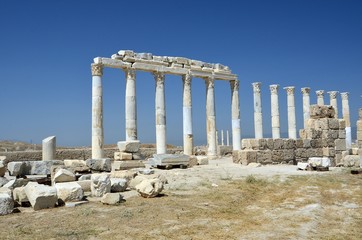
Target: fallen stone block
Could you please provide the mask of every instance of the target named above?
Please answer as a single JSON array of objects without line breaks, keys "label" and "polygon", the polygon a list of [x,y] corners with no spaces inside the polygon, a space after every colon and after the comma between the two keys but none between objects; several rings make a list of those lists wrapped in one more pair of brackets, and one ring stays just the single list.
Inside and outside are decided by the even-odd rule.
[{"label": "fallen stone block", "polygon": [[260,163],[252,162],[247,165],[247,166],[251,168],[254,168],[261,167],[261,164]]},{"label": "fallen stone block", "polygon": [[308,159],[308,164],[312,167],[330,167],[331,165],[331,160],[329,158],[325,157],[312,157]]},{"label": "fallen stone block", "polygon": [[83,199],[84,195],[84,193],[82,187],[76,182],[66,182],[62,183],[56,183],[55,186],[57,193],[58,199],[62,201],[63,202],[68,202],[79,201]]},{"label": "fallen stone block", "polygon": [[304,162],[298,162],[297,165],[297,169],[300,170],[307,170],[307,169],[309,166],[309,164]]},{"label": "fallen stone block", "polygon": [[[198,165],[198,161],[196,156],[190,156],[190,161],[189,159],[188,167],[193,167],[197,165]],[[152,159],[151,163],[153,161]]]},{"label": "fallen stone block", "polygon": [[25,187],[25,192],[30,203],[34,210],[38,210],[43,209],[56,207],[55,206],[58,200],[56,188],[52,186],[48,186],[39,184],[34,182],[29,182]]},{"label": "fallen stone block", "polygon": [[14,208],[14,201],[11,195],[4,193],[0,193],[0,215],[6,215],[12,213]]},{"label": "fallen stone block", "polygon": [[140,142],[138,140],[136,141],[119,141],[117,144],[118,148],[120,152],[137,153],[139,150],[140,146]]},{"label": "fallen stone block", "polygon": [[83,191],[84,192],[91,192],[91,185],[92,181],[90,180],[82,180],[80,181],[75,181],[82,187]]},{"label": "fallen stone block", "polygon": [[92,174],[83,174],[85,175],[81,175],[78,179],[78,181],[88,180],[92,180],[91,179]]},{"label": "fallen stone block", "polygon": [[123,199],[122,195],[121,195],[118,193],[107,193],[102,196],[101,201],[103,204],[112,205],[118,205]]},{"label": "fallen stone block", "polygon": [[133,158],[133,157],[132,153],[122,152],[120,152],[120,160],[132,160]]},{"label": "fallen stone block", "polygon": [[9,162],[7,166],[9,173],[10,176],[16,176],[25,175],[27,174],[23,174],[28,172],[26,163],[24,162]]},{"label": "fallen stone block", "polygon": [[4,177],[5,174],[7,169],[6,168],[2,160],[0,160],[0,177]]},{"label": "fallen stone block", "polygon": [[13,197],[14,201],[16,201],[19,205],[23,205],[25,203],[29,202],[29,201],[26,194],[25,189],[25,187],[18,187],[13,190]]},{"label": "fallen stone block", "polygon": [[91,181],[91,188],[92,196],[97,197],[101,197],[105,194],[110,192],[111,190],[111,183],[109,174],[103,173],[101,174],[92,174]]},{"label": "fallen stone block", "polygon": [[76,177],[74,173],[66,169],[58,169],[55,174],[54,177],[53,181],[54,183],[67,182],[71,182],[76,180]]},{"label": "fallen stone block", "polygon": [[190,157],[188,155],[182,154],[154,154],[153,157],[153,162],[150,164],[154,164],[152,166],[156,167],[159,166],[164,166],[183,165],[187,166],[189,162]]},{"label": "fallen stone block", "polygon": [[136,189],[136,186],[142,182],[144,180],[146,180],[159,179],[163,184],[164,185],[168,183],[168,181],[164,175],[158,174],[153,174],[149,175],[138,175],[134,178],[129,181],[128,187],[132,189]]},{"label": "fallen stone block", "polygon": [[10,181],[8,179],[4,177],[0,177],[0,187],[1,187],[8,183]]},{"label": "fallen stone block", "polygon": [[9,175],[14,176],[36,175],[47,175],[51,173],[51,167],[57,165],[63,165],[63,161],[57,160],[47,160],[45,161],[26,161],[10,162],[9,161],[8,166]]},{"label": "fallen stone block", "polygon": [[148,179],[144,180],[139,184],[135,187],[142,197],[149,198],[155,197],[159,195],[163,189],[163,184],[161,180],[157,179]]},{"label": "fallen stone block", "polygon": [[125,160],[121,161],[114,161],[112,165],[112,171],[127,170],[127,169],[140,168],[144,168],[145,166],[144,162],[143,161],[135,160]]},{"label": "fallen stone block", "polygon": [[208,165],[209,163],[209,159],[207,157],[203,156],[196,156],[198,165]]},{"label": "fallen stone block", "polygon": [[87,166],[92,170],[99,171],[103,171],[110,172],[112,169],[111,159],[106,158],[104,159],[87,159],[86,162]]},{"label": "fallen stone block", "polygon": [[111,192],[123,192],[127,189],[128,183],[127,179],[117,178],[110,178],[111,184]]},{"label": "fallen stone block", "polygon": [[111,178],[120,178],[127,179],[129,181],[134,178],[137,174],[138,173],[134,170],[122,170],[120,171],[112,171],[110,175]]},{"label": "fallen stone block", "polygon": [[358,155],[348,155],[344,157],[342,161],[343,162],[343,166],[346,167],[359,167],[360,165],[361,157]]},{"label": "fallen stone block", "polygon": [[19,179],[15,179],[11,180],[2,187],[8,188],[12,190],[18,187],[26,186],[28,184],[29,180],[28,179],[24,179],[20,178]]},{"label": "fallen stone block", "polygon": [[70,159],[66,159],[63,161],[65,166],[68,167],[74,168],[79,167],[86,167],[87,165],[85,160]]}]

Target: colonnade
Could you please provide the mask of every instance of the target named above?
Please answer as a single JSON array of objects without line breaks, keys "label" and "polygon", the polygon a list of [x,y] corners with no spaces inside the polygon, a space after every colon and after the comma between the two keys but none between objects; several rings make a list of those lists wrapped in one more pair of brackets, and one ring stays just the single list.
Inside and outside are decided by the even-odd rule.
[{"label": "colonnade", "polygon": [[[192,103],[191,84],[194,76],[204,79],[206,84],[206,122],[208,151],[207,151],[209,157],[215,157],[217,152],[216,120],[214,83],[216,79],[225,80],[230,81],[231,93],[231,109],[232,139],[233,150],[240,150],[240,120],[239,97],[239,82],[235,75],[231,74],[224,65],[223,69],[217,64],[211,68],[209,64],[202,68],[198,66],[194,66],[194,70],[185,64],[180,64],[176,61],[185,61],[184,58],[173,58],[172,62],[159,68],[159,57],[154,56],[152,61],[142,59],[132,60],[131,64],[125,61],[132,54],[122,56],[122,61],[112,56],[112,59],[102,58],[96,58],[94,63],[91,65],[92,69],[92,158],[96,159],[100,159],[104,157],[104,153],[103,146],[104,142],[103,119],[102,83],[103,67],[113,67],[120,68],[125,71],[126,80],[125,109],[126,141],[133,141],[138,140],[137,127],[136,77],[136,70],[141,70],[151,72],[155,80],[155,108],[156,148],[157,154],[165,154],[167,149],[166,130],[165,86],[164,85],[166,73],[181,75],[183,83],[183,140],[184,154],[193,155]],[[195,62],[197,65],[200,61]]]},{"label": "colonnade", "polygon": [[[270,87],[271,103],[271,116],[272,138],[280,138],[280,124],[279,101],[279,85],[274,84],[269,86]],[[261,95],[261,82],[252,83],[254,96],[254,116],[255,138],[263,138],[262,110]],[[295,102],[295,86],[284,87],[287,93],[288,123],[288,138],[297,139],[296,119]],[[351,131],[349,107],[349,103],[348,99],[349,93],[345,92],[341,93],[342,103],[342,112],[346,125],[346,141],[347,149],[351,149]],[[301,91],[303,98],[303,114],[304,128],[307,128],[307,124],[310,117],[310,87],[303,87]],[[338,108],[337,101],[338,91],[329,91],[330,101],[330,105],[333,106],[336,111],[335,117],[338,118]],[[324,105],[324,90],[317,90],[316,93],[318,105]]]}]

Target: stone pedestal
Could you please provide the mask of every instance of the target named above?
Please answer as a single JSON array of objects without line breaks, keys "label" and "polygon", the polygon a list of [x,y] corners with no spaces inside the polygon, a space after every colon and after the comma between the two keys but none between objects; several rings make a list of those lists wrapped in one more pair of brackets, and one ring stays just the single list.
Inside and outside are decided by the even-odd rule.
[{"label": "stone pedestal", "polygon": [[263,138],[263,129],[262,114],[261,95],[261,83],[259,82],[254,82],[256,83],[252,83],[254,96],[254,122],[255,134],[255,138]]},{"label": "stone pedestal", "polygon": [[192,155],[193,153],[193,137],[192,116],[192,104],[191,85],[191,81],[192,79],[190,74],[188,74],[183,76],[183,138],[184,150],[184,154],[188,155]]},{"label": "stone pedestal", "polygon": [[279,85],[270,85],[271,97],[271,113],[272,133],[272,137],[273,139],[277,139],[280,138],[280,119],[279,106],[278,93]]},{"label": "stone pedestal", "polygon": [[104,140],[103,125],[103,112],[102,89],[102,80],[103,70],[102,65],[98,64],[92,64],[92,159],[99,159],[103,158],[104,154],[103,149]]},{"label": "stone pedestal", "polygon": [[214,88],[214,79],[212,78],[207,78],[206,81],[206,110],[207,124],[206,122],[207,129],[208,155],[211,158],[216,157],[217,155],[216,130],[216,118],[215,109]]},{"label": "stone pedestal", "polygon": [[56,138],[55,136],[51,136],[44,139],[43,138],[42,145],[42,160],[53,160],[55,159],[56,149]]},{"label": "stone pedestal", "polygon": [[126,85],[125,106],[125,110],[126,132],[126,141],[138,140],[137,139],[137,119],[136,98],[136,77],[135,72],[133,69],[129,69],[125,71],[126,77]]},{"label": "stone pedestal", "polygon": [[332,91],[328,92],[330,96],[330,105],[334,107],[335,111],[335,118],[339,119],[338,118],[338,109],[337,100],[337,96],[339,92],[337,91]]},{"label": "stone pedestal", "polygon": [[324,105],[324,90],[318,90],[316,91],[317,99],[317,105],[321,105],[320,106]]},{"label": "stone pedestal", "polygon": [[342,103],[342,109],[343,119],[345,120],[346,126],[346,146],[347,150],[352,148],[352,139],[351,132],[350,113],[349,102],[348,98],[349,94],[348,92],[343,92],[345,93],[341,93]]},{"label": "stone pedestal", "polygon": [[155,72],[154,75],[156,83],[155,105],[156,119],[156,148],[157,154],[165,154],[167,149],[166,144],[166,120],[165,101],[164,82],[165,78],[164,74],[159,72]]},{"label": "stone pedestal", "polygon": [[296,129],[296,123],[295,104],[295,95],[294,97],[295,87],[293,86],[289,86],[291,87],[287,87],[283,88],[287,91],[287,97],[288,115],[288,137],[292,139],[296,139],[297,138]]},{"label": "stone pedestal", "polygon": [[233,150],[240,150],[241,148],[240,143],[241,145],[240,132],[241,134],[240,123],[240,118],[239,97],[239,81],[237,80],[235,81],[230,81],[231,89],[231,93],[232,99],[231,103],[232,115],[232,126]]},{"label": "stone pedestal", "polygon": [[307,127],[308,120],[310,119],[310,88],[306,87],[304,88],[301,89],[301,90],[303,97],[303,113],[304,125],[304,129],[308,128]]}]

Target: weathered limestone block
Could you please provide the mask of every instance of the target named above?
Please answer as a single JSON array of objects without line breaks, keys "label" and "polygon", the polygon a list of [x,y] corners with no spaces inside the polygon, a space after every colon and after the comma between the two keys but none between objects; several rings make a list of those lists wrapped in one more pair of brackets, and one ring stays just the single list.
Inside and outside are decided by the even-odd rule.
[{"label": "weathered limestone block", "polygon": [[345,129],[346,127],[346,121],[343,119],[339,119],[339,129]]},{"label": "weathered limestone block", "polygon": [[133,141],[119,141],[117,144],[118,148],[120,152],[137,153],[139,150],[140,146],[140,142],[137,140]]},{"label": "weathered limestone block", "polygon": [[83,167],[87,167],[86,161],[85,160],[71,159],[65,159],[63,162],[66,167],[76,168]]},{"label": "weathered limestone block", "polygon": [[335,153],[336,153],[334,148],[330,147],[324,147],[322,148],[323,150],[323,156],[326,157],[335,157]]},{"label": "weathered limestone block", "polygon": [[163,182],[159,179],[147,179],[145,180],[144,180],[139,184],[135,187],[142,197],[149,198],[155,197],[159,195],[163,189]]},{"label": "weathered limestone block", "polygon": [[137,174],[137,172],[133,170],[123,170],[119,171],[112,171],[110,175],[111,178],[118,178],[127,179],[127,181],[129,181],[134,178]]},{"label": "weathered limestone block", "polygon": [[84,193],[82,187],[76,182],[66,182],[62,183],[56,183],[55,186],[57,193],[58,199],[59,199],[63,202],[67,202],[78,201],[82,200],[84,196]]},{"label": "weathered limestone block", "polygon": [[284,142],[284,149],[294,149],[295,147],[295,140],[293,139],[285,139]]},{"label": "weathered limestone block", "polygon": [[142,182],[144,180],[146,180],[159,179],[163,184],[164,185],[168,183],[168,181],[165,177],[164,175],[158,174],[152,174],[150,175],[137,175],[135,178],[131,179],[128,186],[132,189],[136,189],[136,186]]},{"label": "weathered limestone block", "polygon": [[188,167],[193,167],[198,165],[197,159],[196,156],[190,156],[190,161],[189,159]]},{"label": "weathered limestone block", "polygon": [[321,139],[311,139],[310,142],[311,147],[314,148],[319,148],[323,147],[323,140]]},{"label": "weathered limestone block", "polygon": [[6,172],[6,168],[2,160],[0,160],[0,177],[4,177],[4,176]]},{"label": "weathered limestone block", "polygon": [[318,141],[321,141],[322,145],[321,143],[322,147],[335,147],[335,139],[331,139],[327,138],[329,139],[322,139]]},{"label": "weathered limestone block", "polygon": [[307,127],[305,128],[310,129],[315,129],[316,128],[315,123],[317,119],[311,119],[311,118],[307,120]]},{"label": "weathered limestone block", "polygon": [[258,163],[267,164],[272,163],[272,151],[268,150],[265,150],[261,151],[257,151],[257,161]]},{"label": "weathered limestone block", "polygon": [[25,172],[27,172],[27,166],[25,162],[9,162],[7,166],[9,173],[9,175],[14,176],[26,175],[24,173]]},{"label": "weathered limestone block", "polygon": [[15,201],[20,205],[24,204],[25,203],[29,202],[29,201],[26,194],[24,185],[23,187],[18,187],[13,190],[13,197],[14,201]]},{"label": "weathered limestone block", "polygon": [[55,174],[54,177],[53,182],[56,183],[67,182],[71,182],[76,180],[76,177],[74,173],[66,169],[58,169]]},{"label": "weathered limestone block", "polygon": [[308,168],[309,164],[304,162],[298,162],[297,165],[297,169],[302,170],[306,170]]},{"label": "weathered limestone block", "polygon": [[203,156],[196,156],[198,166],[199,165],[208,165],[209,163],[209,159],[207,157]]},{"label": "weathered limestone block", "polygon": [[0,187],[2,187],[10,181],[8,179],[4,177],[0,177]]},{"label": "weathered limestone block", "polygon": [[352,155],[358,155],[358,148],[352,148]]},{"label": "weathered limestone block", "polygon": [[308,154],[308,153],[305,149],[301,148],[299,148],[295,150],[295,157],[298,158],[302,158],[304,159],[309,157]]},{"label": "weathered limestone block", "polygon": [[79,180],[75,182],[80,185],[84,193],[85,192],[91,192],[91,186],[92,180],[90,179],[88,180]]},{"label": "weathered limestone block", "polygon": [[120,152],[120,160],[132,160],[133,158],[133,154],[131,153],[124,152]]},{"label": "weathered limestone block", "polygon": [[141,160],[145,158],[141,155],[143,154],[137,153],[133,153],[132,156],[132,160]]},{"label": "weathered limestone block", "polygon": [[303,145],[303,139],[298,139],[296,140],[295,141],[295,146],[296,150],[298,148],[303,148],[304,143]]},{"label": "weathered limestone block", "polygon": [[308,159],[308,164],[313,167],[329,167],[331,166],[331,162],[329,158],[325,157],[312,157]]},{"label": "weathered limestone block", "polygon": [[14,201],[12,197],[8,194],[4,193],[0,193],[0,216],[2,215],[6,215],[12,213],[14,208]]},{"label": "weathered limestone block", "polygon": [[310,108],[310,117],[311,119],[328,118],[334,118],[335,114],[335,110],[332,106],[328,105],[311,105]]},{"label": "weathered limestone block", "polygon": [[117,151],[115,152],[114,153],[114,160],[121,160],[120,157],[120,153],[122,153]]},{"label": "weathered limestone block", "polygon": [[101,201],[103,204],[112,205],[118,205],[123,199],[122,195],[121,195],[118,193],[107,193],[102,196]]},{"label": "weathered limestone block", "polygon": [[280,162],[284,161],[284,150],[276,150],[272,151],[272,162]]},{"label": "weathered limestone block", "polygon": [[360,162],[361,158],[359,155],[348,155],[343,158],[343,166],[346,167],[358,167],[360,166]]},{"label": "weathered limestone block", "polygon": [[55,187],[43,185],[33,182],[29,182],[25,187],[25,192],[29,201],[32,206],[34,210],[38,210],[42,209],[55,207],[56,203],[58,199]]},{"label": "weathered limestone block", "polygon": [[345,139],[336,139],[335,142],[335,150],[338,151],[345,151],[346,149],[346,143]]},{"label": "weathered limestone block", "polygon": [[318,139],[322,137],[322,130],[309,129],[307,130],[306,131],[306,135],[307,137],[305,138],[310,139]]},{"label": "weathered limestone block", "polygon": [[13,162],[9,162],[8,165],[8,170],[10,175],[12,176],[33,175],[47,175],[51,173],[50,168],[54,165],[62,165],[64,161],[56,160],[48,160],[44,161],[29,161]]},{"label": "weathered limestone block", "polygon": [[29,180],[27,179],[17,178],[19,179],[15,179],[11,180],[2,187],[7,188],[11,190],[12,190],[18,187],[26,186],[28,184]]},{"label": "weathered limestone block", "polygon": [[276,150],[283,149],[284,147],[284,140],[282,139],[274,139],[273,144],[273,149]]},{"label": "weathered limestone block", "polygon": [[346,131],[344,130],[338,130],[338,138],[342,139],[346,139]]},{"label": "weathered limestone block", "polygon": [[241,149],[253,149],[251,141],[251,139],[242,139],[241,142]]},{"label": "weathered limestone block", "polygon": [[112,165],[112,171],[127,170],[127,169],[140,168],[145,167],[145,163],[144,165],[143,161],[137,160],[124,160],[120,161],[114,161]]},{"label": "weathered limestone block", "polygon": [[339,127],[340,123],[339,119],[334,118],[330,118],[329,120],[328,118],[328,125],[329,129],[335,130],[339,130]]},{"label": "weathered limestone block", "polygon": [[303,148],[310,148],[311,146],[311,141],[313,140],[308,139],[304,139],[302,140],[303,142]]},{"label": "weathered limestone block", "polygon": [[122,192],[126,191],[126,190],[128,186],[128,180],[123,178],[110,178],[111,184],[111,192]]},{"label": "weathered limestone block", "polygon": [[152,166],[157,166],[176,165],[188,165],[189,159],[190,158],[188,155],[182,154],[155,154],[154,153],[153,158],[154,156]]},{"label": "weathered limestone block", "polygon": [[237,151],[233,151],[233,159],[234,163],[240,163],[246,166],[247,165],[252,162],[256,162],[256,156],[257,151],[255,150],[243,150],[239,151],[235,150]]},{"label": "weathered limestone block", "polygon": [[307,139],[307,130],[305,129],[300,129],[299,131],[299,135],[301,139]]},{"label": "weathered limestone block", "polygon": [[313,119],[315,122],[315,127],[312,129],[319,130],[327,130],[331,129],[329,127],[329,119],[327,118],[322,118],[320,119]]},{"label": "weathered limestone block", "polygon": [[358,141],[361,141],[362,139],[362,131],[357,131],[357,137]]},{"label": "weathered limestone block", "polygon": [[100,197],[104,195],[105,193],[109,193],[111,190],[111,183],[109,174],[103,173],[101,174],[92,174],[91,183],[91,188],[92,196],[96,197]]},{"label": "weathered limestone block", "polygon": [[339,134],[339,130],[323,130],[322,133],[322,138],[327,139],[337,139]]},{"label": "weathered limestone block", "polygon": [[287,162],[291,161],[295,159],[295,150],[293,149],[287,149],[283,151],[283,161],[287,161]]},{"label": "weathered limestone block", "polygon": [[99,171],[103,171],[110,172],[112,170],[111,159],[107,158],[103,158],[105,159],[87,159],[86,162],[87,166],[92,170]]}]

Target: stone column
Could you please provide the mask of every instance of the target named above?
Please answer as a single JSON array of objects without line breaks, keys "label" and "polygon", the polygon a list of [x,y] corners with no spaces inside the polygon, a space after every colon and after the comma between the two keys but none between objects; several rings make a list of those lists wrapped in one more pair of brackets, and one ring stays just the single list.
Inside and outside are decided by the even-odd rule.
[{"label": "stone column", "polygon": [[234,81],[230,81],[230,83],[232,94],[231,93],[232,98],[231,102],[232,116],[232,137],[233,141],[232,142],[233,146],[233,150],[240,150],[241,148],[241,144],[240,131],[241,133],[240,126],[240,117],[239,96],[239,82],[240,81],[236,80]]},{"label": "stone column", "polygon": [[342,109],[343,119],[345,120],[346,126],[345,131],[346,129],[346,147],[347,149],[351,149],[352,147],[352,139],[351,132],[350,113],[349,102],[348,98],[349,94],[348,92],[343,92],[345,93],[341,93],[342,103]]},{"label": "stone column", "polygon": [[43,139],[42,144],[42,160],[55,160],[56,154],[56,137],[54,136],[50,136],[50,137]]},{"label": "stone column", "polygon": [[206,105],[207,125],[206,123],[207,129],[207,133],[208,151],[208,155],[211,159],[217,156],[217,152],[216,133],[216,120],[215,109],[214,88],[214,79],[212,78],[207,78],[206,81]]},{"label": "stone column", "polygon": [[102,85],[102,81],[103,69],[102,65],[98,64],[92,64],[92,159],[100,159],[104,157],[104,152],[103,147],[104,141],[103,120],[103,116]]},{"label": "stone column", "polygon": [[127,69],[125,72],[126,76],[126,86],[125,105],[125,109],[126,131],[126,141],[138,140],[137,139],[137,119],[136,98],[136,79],[135,70],[131,69]]},{"label": "stone column", "polygon": [[224,133],[222,129],[221,132],[221,145],[224,146]]},{"label": "stone column", "polygon": [[229,142],[229,132],[227,129],[226,134],[226,145],[229,146],[230,145]]},{"label": "stone column", "polygon": [[294,97],[295,87],[293,86],[283,88],[286,90],[287,94],[287,98],[288,114],[288,137],[292,139],[296,139],[297,138],[296,129],[296,122],[295,103],[295,95]]},{"label": "stone column", "polygon": [[272,132],[272,138],[275,139],[280,138],[280,121],[279,104],[278,93],[279,85],[275,85],[277,84],[273,85],[270,85],[271,97],[271,112]]},{"label": "stone column", "polygon": [[263,131],[262,114],[261,95],[261,83],[259,82],[254,82],[256,83],[252,83],[254,95],[254,122],[255,134],[255,138],[263,138]]},{"label": "stone column", "polygon": [[324,105],[324,90],[318,90],[316,91],[317,99],[317,105]]},{"label": "stone column", "polygon": [[339,92],[337,91],[332,91],[328,92],[330,96],[330,105],[334,107],[335,111],[335,118],[339,119],[338,118],[338,109],[337,100],[337,96]]},{"label": "stone column", "polygon": [[310,118],[310,89],[311,88],[305,87],[301,89],[301,90],[303,97],[303,111],[304,125],[304,129],[307,129],[307,125],[308,121]]},{"label": "stone column", "polygon": [[192,116],[192,105],[191,86],[191,82],[192,78],[190,74],[187,74],[182,76],[183,82],[183,136],[184,154],[188,155],[192,155],[193,153],[193,137]]},{"label": "stone column", "polygon": [[166,122],[165,101],[165,96],[164,83],[165,77],[163,73],[159,72],[155,72],[154,75],[156,83],[155,103],[156,123],[156,149],[157,154],[165,154],[167,150],[166,143]]}]

